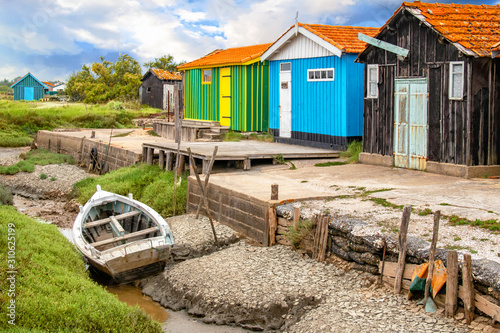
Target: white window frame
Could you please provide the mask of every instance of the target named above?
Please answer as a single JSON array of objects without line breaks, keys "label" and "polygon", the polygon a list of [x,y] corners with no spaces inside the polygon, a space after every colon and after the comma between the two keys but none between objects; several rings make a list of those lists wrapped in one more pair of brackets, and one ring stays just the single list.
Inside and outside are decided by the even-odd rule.
[{"label": "white window frame", "polygon": [[[209,69],[202,69],[202,84],[211,84],[212,80],[211,81],[213,73],[213,72],[211,68],[207,68]],[[207,79],[207,74],[206,76],[205,72],[208,71],[210,72],[209,81],[205,80]]]},{"label": "white window frame", "polygon": [[[465,70],[465,65],[464,61],[454,61],[449,63],[449,99],[452,100],[463,100],[464,93],[464,89],[465,77],[464,78]],[[462,91],[460,96],[454,96],[453,93],[453,75],[455,74],[461,74],[461,77]],[[463,67],[461,72],[453,72],[453,66],[459,64]]]},{"label": "white window frame", "polygon": [[[369,64],[371,65],[367,65],[367,76],[366,80],[367,84],[367,94],[366,98],[373,99],[377,99],[379,96],[379,91],[378,87],[379,79],[379,65],[377,64]],[[370,75],[371,69],[376,69],[376,80],[374,81],[370,81]],[[376,89],[375,94],[371,94],[371,92],[370,88],[372,83],[376,83]]]},{"label": "white window frame", "polygon": [[[335,68],[316,68],[314,69],[308,69],[307,72],[307,81],[310,82],[332,81],[334,81],[335,77]],[[311,79],[309,74],[312,72],[316,73],[317,72],[321,72],[323,71],[332,71],[333,73],[333,77],[331,78],[325,77],[327,78],[315,78]]]},{"label": "white window frame", "polygon": [[[281,63],[280,64],[280,72],[291,72],[291,62],[283,62]],[[282,69],[282,65],[284,65],[285,64],[289,64],[290,68],[289,70],[284,70]]]}]

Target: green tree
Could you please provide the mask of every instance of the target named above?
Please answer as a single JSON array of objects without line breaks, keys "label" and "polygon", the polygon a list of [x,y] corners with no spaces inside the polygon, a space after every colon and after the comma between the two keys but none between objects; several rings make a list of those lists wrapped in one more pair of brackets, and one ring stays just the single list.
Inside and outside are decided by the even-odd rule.
[{"label": "green tree", "polygon": [[96,62],[90,65],[83,65],[81,70],[70,75],[67,85],[67,94],[74,100],[78,100],[90,103],[105,103],[111,100],[137,100],[139,92],[141,73],[140,64],[133,58],[127,54],[120,55],[115,63],[108,61],[101,57],[100,62]]},{"label": "green tree", "polygon": [[186,62],[182,61],[180,63],[176,63],[172,55],[168,54],[163,56],[159,58],[155,58],[155,60],[153,61],[148,62],[144,63],[144,68],[145,66],[148,70],[152,68],[161,69],[169,71],[176,71],[178,66]]}]

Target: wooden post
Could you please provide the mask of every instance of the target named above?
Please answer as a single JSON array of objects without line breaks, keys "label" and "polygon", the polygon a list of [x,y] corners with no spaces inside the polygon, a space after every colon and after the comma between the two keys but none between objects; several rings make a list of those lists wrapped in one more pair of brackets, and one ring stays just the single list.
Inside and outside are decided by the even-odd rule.
[{"label": "wooden post", "polygon": [[457,309],[458,285],[458,263],[457,252],[453,250],[449,250],[447,254],[447,268],[446,293],[446,304],[445,308],[446,312],[446,316],[449,318],[453,317]]},{"label": "wooden post", "polygon": [[178,162],[179,160],[177,167],[178,168],[177,173],[179,175],[184,171],[185,167],[185,156],[181,154],[178,154]]},{"label": "wooden post", "polygon": [[464,260],[462,274],[463,285],[464,293],[464,297],[463,299],[464,303],[466,323],[469,325],[474,319],[474,311],[475,305],[474,294],[472,273],[471,258],[471,254],[464,254]]},{"label": "wooden post", "polygon": [[181,166],[179,159],[180,161],[180,142],[178,142],[178,143],[175,166],[174,171],[174,199],[173,216],[177,215],[176,214],[177,200],[177,180],[179,172],[180,164]]},{"label": "wooden post", "polygon": [[[208,166],[208,170],[205,176],[204,186],[204,190],[207,190],[208,185],[211,172],[212,168],[214,164],[216,155],[218,150],[218,146],[215,146],[214,149],[212,157]],[[200,218],[199,217],[200,210],[203,202],[201,198],[200,197],[200,201],[199,201],[196,213],[196,219]]]},{"label": "wooden post", "polygon": [[153,164],[153,160],[154,150],[153,148],[148,148],[147,151],[147,159],[146,163],[149,165],[152,165]]},{"label": "wooden post", "polygon": [[428,298],[430,294],[430,289],[432,281],[434,266],[434,256],[436,249],[438,238],[440,215],[440,211],[439,210],[434,213],[434,217],[433,236],[431,244],[429,256],[429,260],[428,273],[425,286],[424,301],[424,308],[427,303]]},{"label": "wooden post", "polygon": [[386,251],[387,247],[387,243],[385,238],[383,238],[383,250],[382,263],[380,274],[380,278],[379,283],[380,285],[383,283],[383,279],[385,264]]},{"label": "wooden post", "polygon": [[171,152],[166,152],[166,170],[168,171],[172,171],[173,169],[173,153]]},{"label": "wooden post", "polygon": [[146,162],[147,158],[148,148],[143,146],[142,151],[142,162]]},{"label": "wooden post", "polygon": [[189,164],[190,176],[194,176],[194,171],[195,169],[198,170],[197,167],[196,161],[193,157],[192,160],[190,157],[189,162]]},{"label": "wooden post", "polygon": [[165,151],[161,150],[159,150],[159,165],[160,169],[164,169],[165,167]]},{"label": "wooden post", "polygon": [[296,206],[294,208],[293,225],[295,229],[297,229],[299,224],[300,218],[300,207]]},{"label": "wooden post", "polygon": [[251,168],[251,160],[247,158],[247,160],[246,158],[243,162],[243,170],[250,170]]},{"label": "wooden post", "polygon": [[[212,217],[209,208],[208,200],[207,200],[203,185],[196,169],[193,169],[194,173],[197,180],[198,185],[200,189],[201,196],[203,200],[207,214],[208,217],[210,222],[214,237],[215,243],[218,246],[218,242],[215,229],[214,226]],[[187,148],[189,155],[190,162],[194,160],[193,159],[192,153],[190,148],[189,147]],[[191,163],[194,164],[194,162]]]},{"label": "wooden post", "polygon": [[268,212],[269,230],[269,245],[272,246],[277,243],[276,242],[276,232],[278,227],[277,222],[276,210],[275,206],[272,206],[268,208]]},{"label": "wooden post", "polygon": [[180,112],[178,94],[178,89],[177,85],[174,85],[173,97],[172,101],[173,103],[173,107],[175,114],[175,142],[178,143],[181,141],[181,132],[182,126],[180,118]]},{"label": "wooden post", "polygon": [[272,184],[271,187],[271,200],[278,200],[279,185],[277,184]]},{"label": "wooden post", "polygon": [[397,268],[394,289],[394,293],[398,295],[401,291],[401,287],[404,271],[406,258],[407,246],[407,235],[408,227],[410,219],[411,211],[411,205],[405,205],[404,208],[399,232],[398,253],[399,251],[398,260],[398,264]]},{"label": "wooden post", "polygon": [[91,131],[91,138],[95,138],[95,131]]}]

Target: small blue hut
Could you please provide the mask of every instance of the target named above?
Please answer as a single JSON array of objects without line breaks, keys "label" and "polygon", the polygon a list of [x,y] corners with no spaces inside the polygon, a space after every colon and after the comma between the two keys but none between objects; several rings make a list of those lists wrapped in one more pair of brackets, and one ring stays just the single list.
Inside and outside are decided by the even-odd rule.
[{"label": "small blue hut", "polygon": [[20,100],[31,101],[43,99],[45,94],[49,89],[45,84],[36,78],[30,73],[28,73],[22,78],[16,82],[11,86],[14,95],[13,100]]},{"label": "small blue hut", "polygon": [[332,149],[343,149],[353,140],[361,140],[363,127],[364,66],[354,62],[360,52],[364,50],[366,44],[358,40],[358,33],[373,36],[378,32],[379,28],[371,28],[297,23],[286,32],[261,55],[261,61],[270,60],[270,70],[269,127],[277,142],[288,143]]}]

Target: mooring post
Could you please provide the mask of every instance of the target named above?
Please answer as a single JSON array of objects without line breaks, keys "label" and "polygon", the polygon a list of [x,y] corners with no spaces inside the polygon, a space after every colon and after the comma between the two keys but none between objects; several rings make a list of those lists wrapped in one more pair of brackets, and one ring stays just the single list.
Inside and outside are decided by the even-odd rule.
[{"label": "mooring post", "polygon": [[397,267],[394,288],[394,293],[398,295],[401,291],[401,287],[405,266],[406,261],[407,245],[407,233],[410,220],[411,210],[411,205],[405,205],[403,209],[403,214],[402,218],[399,232],[398,247],[398,263]]},{"label": "mooring post", "polygon": [[457,252],[453,250],[449,250],[447,254],[447,266],[448,274],[447,272],[446,291],[446,304],[445,302],[446,315],[449,319],[453,317],[457,308],[458,286],[458,261]]},{"label": "mooring post", "polygon": [[271,200],[278,200],[279,185],[277,184],[272,184],[271,187]]},{"label": "mooring post", "polygon": [[154,148],[148,148],[147,151],[147,159],[146,163],[149,165],[152,165],[153,163]]},{"label": "mooring post", "polygon": [[166,167],[167,171],[171,171],[173,170],[173,166],[174,156],[173,152],[169,151],[170,152],[166,152]]},{"label": "mooring post", "polygon": [[160,149],[159,152],[159,165],[160,169],[164,169],[165,167],[165,151]]},{"label": "mooring post", "polygon": [[471,254],[464,254],[464,259],[462,272],[462,276],[464,293],[464,297],[463,299],[465,312],[466,324],[469,325],[474,319],[474,312],[475,306],[474,293],[472,271],[471,258]]}]

